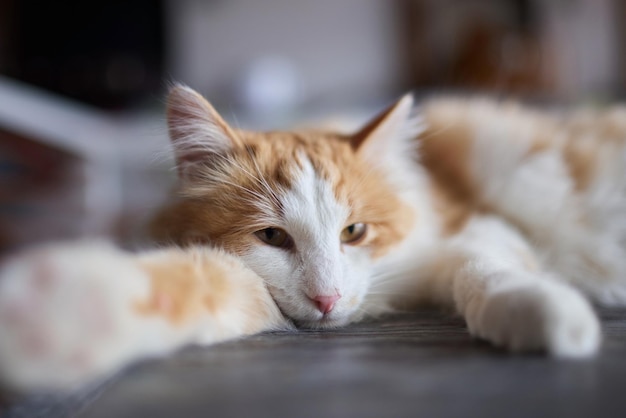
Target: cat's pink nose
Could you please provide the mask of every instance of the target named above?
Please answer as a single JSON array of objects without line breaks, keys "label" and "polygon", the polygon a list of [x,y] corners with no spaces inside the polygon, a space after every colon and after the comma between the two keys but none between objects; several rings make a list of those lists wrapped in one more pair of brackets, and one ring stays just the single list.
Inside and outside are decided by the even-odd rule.
[{"label": "cat's pink nose", "polygon": [[324,314],[331,312],[337,300],[341,299],[341,295],[323,296],[320,295],[313,298],[312,299],[316,304],[318,310]]}]

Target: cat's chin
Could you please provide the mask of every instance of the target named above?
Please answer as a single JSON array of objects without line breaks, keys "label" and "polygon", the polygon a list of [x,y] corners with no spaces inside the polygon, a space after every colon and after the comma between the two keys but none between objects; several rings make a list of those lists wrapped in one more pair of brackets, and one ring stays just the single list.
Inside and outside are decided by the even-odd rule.
[{"label": "cat's chin", "polygon": [[325,316],[318,320],[302,320],[292,319],[297,328],[308,329],[326,329],[335,328],[347,325],[350,321],[350,317],[333,318]]}]

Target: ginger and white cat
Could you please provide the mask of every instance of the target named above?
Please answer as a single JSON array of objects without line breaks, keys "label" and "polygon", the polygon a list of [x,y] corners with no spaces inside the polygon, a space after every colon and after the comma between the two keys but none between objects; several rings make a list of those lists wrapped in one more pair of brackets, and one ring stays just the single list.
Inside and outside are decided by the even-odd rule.
[{"label": "ginger and white cat", "polygon": [[6,383],[21,389],[67,389],[115,371],[132,360],[169,353],[187,343],[210,344],[267,330],[300,327],[332,328],[424,301],[455,310],[465,318],[471,334],[513,351],[544,350],[555,356],[584,357],[597,353],[601,340],[600,324],[588,300],[608,305],[626,305],[626,110],[617,108],[600,113],[583,112],[561,115],[540,113],[512,104],[499,104],[485,100],[437,99],[429,101],[416,113],[411,96],[404,97],[353,135],[319,131],[258,133],[232,129],[202,97],[187,87],[175,86],[168,98],[168,123],[180,177],[177,200],[162,211],[153,224],[153,236],[164,248],[132,254],[105,242],[77,242],[42,246],[12,257],[0,271],[0,376]]}]

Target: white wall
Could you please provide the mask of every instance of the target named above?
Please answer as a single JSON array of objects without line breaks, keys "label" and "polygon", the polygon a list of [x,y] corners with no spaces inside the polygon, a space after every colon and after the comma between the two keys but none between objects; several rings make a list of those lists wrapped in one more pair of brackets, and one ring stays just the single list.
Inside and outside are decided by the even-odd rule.
[{"label": "white wall", "polygon": [[575,98],[587,95],[608,94],[615,93],[615,86],[620,85],[619,68],[619,39],[616,24],[620,20],[614,16],[617,11],[616,3],[624,0],[566,0],[546,2],[535,0],[543,8],[544,28],[548,44],[547,53],[556,58],[556,67],[553,71],[559,76],[555,79],[558,92],[569,98]]},{"label": "white wall", "polygon": [[167,20],[170,29],[169,66],[172,78],[186,83],[202,91],[209,96],[232,100],[250,66],[256,60],[268,55],[283,57],[291,64],[299,81],[300,99],[305,102],[349,95],[361,98],[387,94],[396,83],[400,71],[399,66],[393,6],[395,2],[375,0],[170,0]]}]

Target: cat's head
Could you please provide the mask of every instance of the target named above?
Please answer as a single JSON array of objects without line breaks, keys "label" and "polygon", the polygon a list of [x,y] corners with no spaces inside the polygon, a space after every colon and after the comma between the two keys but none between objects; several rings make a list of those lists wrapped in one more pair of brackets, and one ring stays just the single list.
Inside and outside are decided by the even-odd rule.
[{"label": "cat's head", "polygon": [[157,226],[158,234],[180,244],[202,242],[221,247],[240,256],[246,264],[265,280],[269,290],[283,312],[302,326],[322,327],[342,324],[358,311],[372,281],[372,266],[402,242],[412,230],[416,215],[414,209],[402,196],[405,190],[413,184],[410,180],[414,154],[412,140],[420,130],[412,113],[412,98],[404,97],[352,136],[326,132],[251,132],[234,129],[225,122],[207,101],[188,87],[175,86],[168,97],[168,125],[179,171],[181,200],[165,211]]}]

